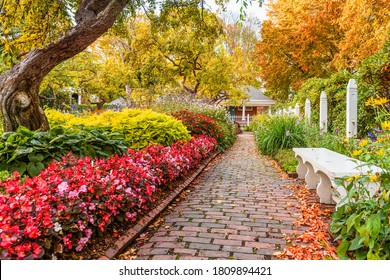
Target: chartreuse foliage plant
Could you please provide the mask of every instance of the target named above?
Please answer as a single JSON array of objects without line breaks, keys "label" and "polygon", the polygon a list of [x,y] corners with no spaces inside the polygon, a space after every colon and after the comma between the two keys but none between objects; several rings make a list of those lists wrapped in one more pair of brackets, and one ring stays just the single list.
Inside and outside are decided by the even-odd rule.
[{"label": "chartreuse foliage plant", "polygon": [[178,141],[169,147],[151,145],[139,152],[130,149],[127,154],[120,156],[116,155],[106,159],[92,159],[88,157],[80,158],[70,155],[63,158],[60,162],[54,161],[37,176],[22,180],[16,171],[9,179],[0,182],[0,241],[0,255],[2,259],[65,259],[74,258],[95,236],[113,234],[115,224],[120,227],[125,223],[130,224],[136,221],[144,211],[148,211],[156,198],[156,192],[162,192],[165,185],[185,175],[197,166],[217,148],[217,141],[211,137],[201,136],[187,141]]},{"label": "chartreuse foliage plant", "polygon": [[76,130],[68,129],[59,126],[53,128],[47,132],[34,132],[20,126],[16,132],[8,132],[3,134],[0,139],[0,170],[11,172],[18,171],[20,175],[36,176],[42,170],[54,159],[59,160],[70,152],[77,156],[83,157],[87,156],[93,158],[106,158],[113,154],[117,154],[121,155],[127,152],[127,147],[123,140],[124,136],[117,132],[103,132],[96,130],[86,130],[80,129]]},{"label": "chartreuse foliage plant", "polygon": [[85,129],[92,129],[118,132],[124,135],[124,140],[129,148],[140,150],[152,143],[165,146],[169,146],[173,143],[179,140],[190,140],[190,135],[185,126],[179,121],[170,116],[149,110],[133,109],[126,109],[119,112],[109,110],[99,114],[89,114],[76,116],[71,114],[64,114],[54,110],[45,110],[50,123],[61,125],[75,129],[82,126]]}]

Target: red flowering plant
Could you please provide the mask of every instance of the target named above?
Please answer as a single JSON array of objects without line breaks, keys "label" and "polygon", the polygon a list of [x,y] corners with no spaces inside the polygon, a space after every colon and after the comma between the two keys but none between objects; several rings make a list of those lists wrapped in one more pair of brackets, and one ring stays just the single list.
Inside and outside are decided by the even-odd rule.
[{"label": "red flowering plant", "polygon": [[192,136],[193,135],[206,135],[215,138],[219,143],[218,139],[221,139],[224,135],[222,128],[218,125],[215,119],[196,113],[185,110],[174,112],[170,114],[177,119],[182,121]]},{"label": "red flowering plant", "polygon": [[154,199],[153,195],[156,189],[169,182],[185,174],[216,149],[217,143],[215,139],[202,135],[187,142],[180,141],[175,143],[170,147],[151,145],[143,151],[137,152],[130,150],[127,155],[120,156],[116,155],[106,159],[78,158],[72,155],[65,156],[61,162],[53,162],[36,177],[28,178],[22,182],[18,173],[14,173],[11,177],[4,181],[0,182],[0,187],[4,189],[4,193],[0,193],[0,259],[48,258],[65,252],[76,251],[81,251],[91,238],[96,234],[105,232],[110,223],[114,221],[134,222],[141,211],[147,210]]},{"label": "red flowering plant", "polygon": [[168,185],[176,179],[186,175],[187,172],[197,166],[203,158],[207,157],[218,145],[216,139],[206,136],[199,136],[190,140],[189,143],[184,141],[179,141],[168,147],[153,145],[149,146],[141,152],[139,152],[134,155],[136,162],[148,167],[148,170],[153,173],[152,177],[157,179],[156,185]]}]

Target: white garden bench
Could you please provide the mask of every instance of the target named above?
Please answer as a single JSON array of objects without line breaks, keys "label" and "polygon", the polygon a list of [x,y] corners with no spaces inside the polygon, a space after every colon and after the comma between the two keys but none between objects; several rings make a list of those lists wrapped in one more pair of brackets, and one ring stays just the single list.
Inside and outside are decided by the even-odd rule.
[{"label": "white garden bench", "polygon": [[[334,180],[346,176],[381,173],[382,169],[376,166],[361,166],[365,163],[333,151],[323,148],[292,148],[299,163],[297,168],[298,178],[305,179],[307,189],[316,189],[321,203],[330,204],[337,204],[341,199],[347,195],[346,190],[341,186],[336,186]],[[366,187],[370,192],[371,196],[378,189],[378,185],[374,182],[367,185]]]}]

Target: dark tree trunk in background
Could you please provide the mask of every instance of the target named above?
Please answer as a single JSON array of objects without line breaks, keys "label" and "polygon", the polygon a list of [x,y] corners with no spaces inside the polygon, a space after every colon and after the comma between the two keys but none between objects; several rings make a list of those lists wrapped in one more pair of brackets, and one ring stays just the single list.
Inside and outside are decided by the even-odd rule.
[{"label": "dark tree trunk in background", "polygon": [[118,15],[131,0],[84,0],[80,5],[76,14],[76,19],[77,25],[72,28],[62,37],[55,42],[42,49],[35,49],[31,51],[17,64],[9,71],[0,76],[0,104],[4,122],[4,131],[14,131],[21,125],[33,130],[39,129],[45,131],[49,129],[49,123],[40,104],[38,93],[39,87],[43,79],[55,66],[64,61],[81,52],[110,28]]}]

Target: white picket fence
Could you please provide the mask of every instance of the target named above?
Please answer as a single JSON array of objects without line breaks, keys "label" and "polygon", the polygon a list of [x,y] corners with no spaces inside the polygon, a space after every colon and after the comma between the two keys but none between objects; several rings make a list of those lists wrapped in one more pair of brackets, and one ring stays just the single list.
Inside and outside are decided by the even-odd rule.
[{"label": "white picket fence", "polygon": [[[350,79],[347,86],[346,97],[346,137],[351,138],[356,137],[357,133],[357,128],[358,124],[357,117],[357,106],[358,94],[356,81],[354,79]],[[327,97],[326,92],[322,91],[320,98],[320,115],[319,126],[322,131],[327,131],[328,123],[328,110]],[[297,103],[294,108],[290,107],[286,109],[280,109],[275,112],[274,111],[274,115],[291,115],[300,116],[300,105]],[[309,99],[306,99],[304,109],[304,116],[309,123],[311,119],[311,103]]]}]

